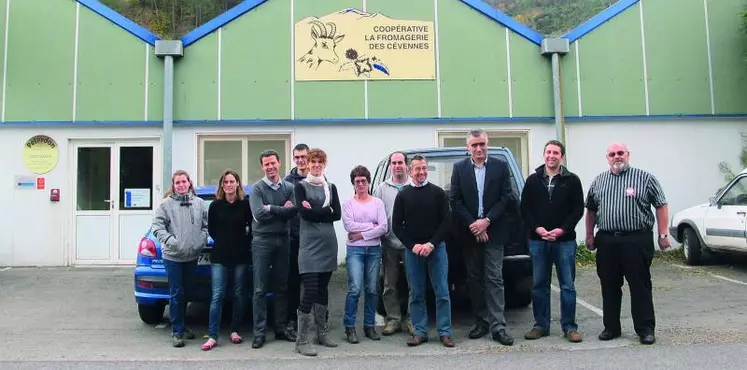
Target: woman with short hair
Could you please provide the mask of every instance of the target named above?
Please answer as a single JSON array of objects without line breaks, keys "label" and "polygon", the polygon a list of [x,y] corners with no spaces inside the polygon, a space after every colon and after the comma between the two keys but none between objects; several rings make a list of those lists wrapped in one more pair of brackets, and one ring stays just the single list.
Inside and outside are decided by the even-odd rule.
[{"label": "woman with short hair", "polygon": [[350,181],[354,188],[354,196],[345,202],[342,211],[342,218],[345,229],[348,233],[346,265],[348,277],[348,291],[346,299],[344,314],[344,323],[347,342],[354,344],[359,342],[355,327],[358,303],[361,292],[365,290],[364,303],[364,318],[363,323],[365,336],[372,340],[381,340],[375,329],[375,317],[378,300],[378,280],[382,254],[380,238],[388,231],[386,210],[383,201],[369,194],[370,172],[366,167],[358,165],[350,172]]},{"label": "woman with short hair", "polygon": [[305,356],[316,356],[317,352],[312,347],[308,339],[308,332],[313,320],[316,326],[318,343],[327,347],[338,347],[329,337],[328,312],[328,287],[331,276],[337,267],[337,239],[333,223],[341,219],[341,209],[336,185],[327,182],[323,172],[327,164],[327,155],[322,149],[313,149],[308,152],[309,173],[306,178],[295,185],[295,197],[300,217],[298,265],[303,287],[303,293],[298,311],[299,322],[295,350]]}]

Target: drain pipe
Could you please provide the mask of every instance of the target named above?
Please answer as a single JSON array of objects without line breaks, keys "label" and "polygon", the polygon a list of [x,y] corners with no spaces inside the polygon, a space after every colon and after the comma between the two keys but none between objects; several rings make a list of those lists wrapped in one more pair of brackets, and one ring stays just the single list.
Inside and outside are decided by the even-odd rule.
[{"label": "drain pipe", "polygon": [[562,76],[560,66],[560,58],[569,52],[569,40],[562,38],[544,38],[541,44],[541,51],[542,55],[550,55],[551,57],[553,84],[554,108],[556,135],[556,139],[565,145],[565,123],[563,110],[562,87]]},{"label": "drain pipe", "polygon": [[163,113],[162,152],[162,187],[164,190],[170,187],[172,171],[173,135],[173,99],[174,61],[174,57],[178,58],[183,56],[183,43],[179,40],[157,40],[155,46],[155,53],[157,57],[164,59],[164,90]]}]

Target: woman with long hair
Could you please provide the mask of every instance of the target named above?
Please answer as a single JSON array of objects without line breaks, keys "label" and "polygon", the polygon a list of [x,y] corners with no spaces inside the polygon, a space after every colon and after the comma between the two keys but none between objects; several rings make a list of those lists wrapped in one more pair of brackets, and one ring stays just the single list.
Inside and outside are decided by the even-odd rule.
[{"label": "woman with long hair", "polygon": [[247,232],[251,226],[252,217],[248,199],[247,200],[240,177],[236,171],[227,168],[221,176],[216,191],[216,199],[210,204],[208,214],[208,231],[214,242],[211,254],[211,270],[212,296],[209,317],[209,332],[207,341],[201,346],[202,350],[210,350],[216,346],[218,338],[226,286],[229,276],[233,276],[234,283],[233,288],[234,295],[232,320],[230,326],[230,339],[232,343],[239,344],[244,340],[238,333],[244,315],[245,293],[245,273],[251,260],[251,254],[249,246],[251,233]]},{"label": "woman with long hair", "polygon": [[348,232],[346,262],[348,278],[348,291],[345,304],[344,315],[344,324],[347,341],[354,344],[359,342],[356,330],[356,316],[360,295],[364,290],[364,318],[363,323],[365,336],[372,340],[381,340],[375,328],[375,317],[378,300],[378,281],[382,255],[380,238],[388,231],[387,216],[383,201],[369,194],[370,172],[366,167],[358,165],[350,172],[350,181],[354,188],[354,196],[345,202],[342,211],[342,218],[345,229]]},{"label": "woman with long hair", "polygon": [[341,219],[341,208],[335,184],[328,183],[323,173],[327,163],[327,154],[320,149],[313,149],[308,152],[307,157],[310,169],[306,179],[295,185],[295,197],[300,216],[299,240],[300,240],[298,261],[303,293],[298,311],[298,329],[295,350],[305,356],[316,356],[317,352],[312,347],[308,339],[308,333],[313,320],[316,326],[318,343],[327,347],[338,347],[329,337],[328,312],[328,287],[331,276],[337,267],[337,240],[333,223]]},{"label": "woman with long hair", "polygon": [[172,183],[165,199],[156,210],[152,226],[153,233],[161,245],[163,263],[166,270],[170,295],[169,304],[169,315],[172,327],[172,341],[174,347],[183,347],[185,335],[189,339],[194,339],[194,334],[190,331],[185,329],[185,320],[187,301],[186,291],[191,288],[199,256],[207,242],[207,210],[202,199],[194,195],[194,187],[188,173],[182,170],[177,170],[172,176]]}]

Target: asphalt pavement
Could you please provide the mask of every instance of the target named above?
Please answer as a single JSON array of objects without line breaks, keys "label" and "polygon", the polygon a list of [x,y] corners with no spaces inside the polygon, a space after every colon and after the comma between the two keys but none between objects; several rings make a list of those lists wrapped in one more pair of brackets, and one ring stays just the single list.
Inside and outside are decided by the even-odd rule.
[{"label": "asphalt pavement", "polygon": [[[140,322],[132,294],[132,268],[13,268],[0,270],[0,332],[5,340],[0,351],[0,368],[77,368],[157,368],[161,369],[201,367],[275,369],[353,368],[357,369],[414,367],[479,369],[506,365],[515,368],[678,368],[736,368],[747,353],[747,317],[744,313],[747,299],[747,263],[723,264],[693,268],[676,263],[655,264],[652,271],[657,323],[657,343],[651,347],[639,344],[633,331],[627,286],[623,287],[624,296],[622,310],[623,338],[601,343],[596,337],[602,329],[600,289],[596,272],[589,268],[578,268],[576,281],[578,298],[577,319],[584,341],[575,345],[560,337],[558,291],[553,291],[553,326],[550,336],[536,341],[523,340],[523,335],[533,324],[531,307],[507,311],[508,331],[516,340],[515,346],[505,347],[487,338],[472,340],[466,338],[473,321],[467,312],[454,312],[454,337],[457,348],[446,348],[440,345],[437,334],[431,325],[431,341],[416,348],[406,347],[407,334],[400,333],[375,342],[365,338],[359,330],[360,344],[352,345],[343,341],[342,310],[346,289],[345,276],[336,274],[331,285],[331,333],[340,344],[338,348],[319,348],[317,358],[304,358],[294,352],[292,343],[274,341],[270,333],[266,347],[256,350],[251,348],[251,328],[248,324],[242,333],[246,341],[238,346],[222,339],[219,346],[207,353],[200,350],[201,339],[191,340],[181,349],[171,347],[167,318],[156,327]],[[207,332],[207,306],[192,305],[187,323],[199,336]]]}]

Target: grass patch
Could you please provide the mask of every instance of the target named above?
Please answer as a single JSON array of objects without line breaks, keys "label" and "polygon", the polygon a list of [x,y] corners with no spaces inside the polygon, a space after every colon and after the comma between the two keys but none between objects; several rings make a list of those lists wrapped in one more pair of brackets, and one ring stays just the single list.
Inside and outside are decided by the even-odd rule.
[{"label": "grass patch", "polygon": [[[654,254],[652,264],[653,265],[680,263],[684,262],[684,253],[682,248],[672,249],[670,248],[666,250],[659,250],[657,244]],[[576,258],[577,266],[582,267],[591,267],[595,266],[596,255],[596,251],[592,251],[588,250],[585,243],[583,242],[578,244],[576,251]]]}]

